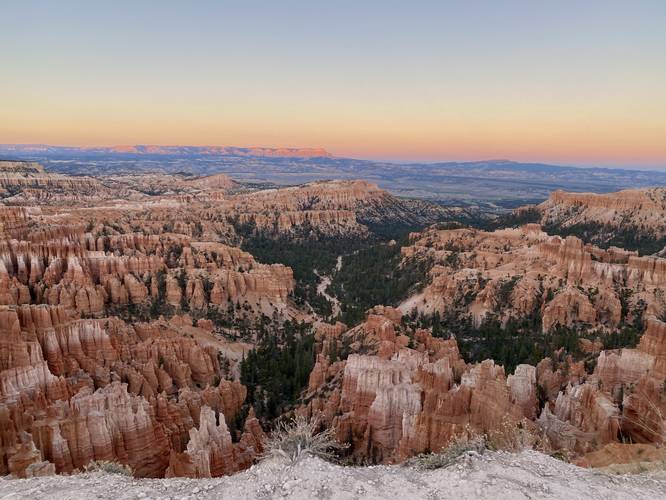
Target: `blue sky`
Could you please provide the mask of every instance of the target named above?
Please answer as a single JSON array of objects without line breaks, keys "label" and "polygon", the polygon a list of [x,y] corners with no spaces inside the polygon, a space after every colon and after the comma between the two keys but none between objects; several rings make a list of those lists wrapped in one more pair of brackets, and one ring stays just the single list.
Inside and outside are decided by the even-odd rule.
[{"label": "blue sky", "polygon": [[107,145],[136,143],[324,147],[339,155],[400,160],[461,160],[495,157],[585,165],[666,166],[666,1],[529,2],[525,1],[417,2],[221,2],[128,1],[102,2],[25,0],[4,5],[0,25],[0,104],[4,117],[0,126],[0,142],[43,142],[55,144]]}]

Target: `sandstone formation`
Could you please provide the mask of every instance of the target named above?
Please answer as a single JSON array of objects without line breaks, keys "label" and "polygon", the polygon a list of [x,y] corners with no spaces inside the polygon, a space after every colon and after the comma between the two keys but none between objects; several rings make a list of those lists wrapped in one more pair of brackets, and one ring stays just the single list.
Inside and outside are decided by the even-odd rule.
[{"label": "sandstone formation", "polygon": [[613,245],[624,247],[631,250],[637,250],[642,254],[666,255],[666,187],[646,189],[633,189],[607,194],[553,192],[545,202],[529,209],[538,211],[541,223],[550,233],[582,235],[586,241],[606,248]]},{"label": "sandstone formation", "polygon": [[[335,330],[324,330],[323,335],[329,337],[312,373],[306,399],[310,402],[300,410],[307,414],[322,414],[325,421],[335,427],[339,441],[351,443],[353,455],[361,459],[382,462],[399,461],[416,454],[442,449],[455,436],[471,430],[482,432],[495,431],[506,425],[516,425],[524,419],[533,419],[538,409],[536,394],[536,372],[534,367],[522,365],[507,379],[502,367],[489,360],[476,365],[468,365],[461,359],[455,340],[436,339],[426,330],[407,331],[400,323],[400,311],[389,308],[377,308],[370,312],[365,323],[343,333]],[[330,363],[329,356],[333,341],[353,351],[365,354],[350,354],[346,360]]]},{"label": "sandstone formation", "polygon": [[[302,314],[290,302],[294,284],[291,269],[278,264],[262,265],[246,252],[206,237],[194,223],[184,222],[173,208],[194,201],[164,196],[154,202],[142,200],[133,208],[110,201],[125,190],[118,181],[109,187],[92,178],[72,178],[46,173],[38,164],[4,163],[1,184],[6,191],[5,203],[39,202],[39,206],[0,206],[0,473],[26,477],[54,473],[69,473],[99,459],[128,464],[140,478],[178,474],[199,477],[233,472],[249,466],[262,449],[263,431],[255,418],[236,421],[247,394],[240,382],[224,379],[234,374],[246,344],[240,343],[232,349],[217,335],[266,316],[279,320]],[[233,185],[225,176],[184,180],[175,189],[222,194]],[[167,188],[168,180],[152,178],[133,187]],[[88,206],[91,199],[97,200],[97,206]],[[164,231],[167,222],[175,231]]]},{"label": "sandstone formation", "polygon": [[666,259],[654,257],[638,257],[635,253],[614,248],[605,250],[586,244],[574,237],[548,236],[534,224],[518,228],[487,232],[469,229],[441,230],[434,228],[412,235],[412,245],[403,248],[404,259],[429,259],[433,264],[429,277],[429,283],[422,292],[408,299],[400,307],[403,312],[418,311],[427,314],[457,310],[472,317],[477,325],[490,313],[505,321],[510,318],[519,319],[534,315],[542,318],[543,331],[547,331],[559,324],[564,326],[585,325],[607,331],[615,329],[623,322],[639,321],[651,316],[661,316],[666,310],[666,303],[662,291],[666,284]]},{"label": "sandstone formation", "polygon": [[[365,237],[376,222],[403,224],[434,222],[444,213],[428,204],[399,200],[366,181],[327,181],[280,189],[255,190],[220,175],[201,177],[161,174],[72,178],[46,172],[37,164],[0,161],[0,329],[0,473],[23,477],[72,472],[98,459],[128,464],[139,477],[211,477],[247,468],[263,450],[264,431],[250,408],[244,407],[247,390],[238,380],[238,364],[255,341],[256,325],[313,319],[293,302],[295,283],[292,270],[284,265],[260,263],[237,245],[255,234],[272,237],[317,238],[328,236]],[[666,260],[616,248],[604,250],[572,237],[549,236],[535,224],[520,228],[488,232],[469,229],[444,230],[434,227],[412,236],[410,246],[403,248],[403,263],[419,258],[432,263],[425,288],[397,308],[375,306],[361,325],[315,323],[317,358],[298,412],[320,416],[359,461],[391,462],[443,448],[459,435],[525,433],[553,448],[586,456],[626,438],[636,443],[663,443],[666,435],[664,383],[666,376]],[[477,325],[489,314],[503,321],[539,317],[544,333],[562,325],[597,329],[599,340],[580,340],[586,360],[578,360],[560,350],[534,366],[520,364],[511,375],[493,360],[466,364],[455,338],[436,338],[431,331],[408,326],[401,316],[414,310],[426,314],[454,312],[470,316]],[[604,335],[628,324],[645,325],[645,333],[636,349],[603,350]],[[660,212],[659,197],[648,193],[643,203]],[[617,202],[611,209],[623,215],[636,201]],[[128,154],[169,154],[143,147],[126,150]],[[657,227],[657,216],[639,221]]]},{"label": "sandstone formation", "polygon": [[666,188],[653,188],[651,189],[633,189],[607,194],[579,193],[572,193],[561,191],[555,191],[550,195],[548,200],[537,206],[542,214],[542,224],[556,224],[563,227],[589,222],[605,224],[619,228],[635,227],[652,231],[659,237],[666,235]]},{"label": "sandstone formation", "polygon": [[[222,421],[235,418],[245,398],[245,388],[239,383],[220,379],[217,350],[186,336],[162,323],[128,325],[117,319],[76,319],[72,310],[61,306],[5,306],[0,312],[0,418],[3,431],[0,443],[0,473],[22,475],[36,474],[52,467],[59,473],[81,469],[94,460],[109,460],[129,464],[139,477],[161,477],[175,460],[174,455],[185,451],[189,433],[211,418]],[[235,457],[243,457],[233,467],[247,466],[259,450],[255,447],[260,441],[261,429],[248,420],[249,435],[235,445],[225,426],[227,449]]]},{"label": "sandstone formation", "polygon": [[59,202],[94,197],[107,190],[98,180],[91,177],[68,176],[59,174],[47,173],[40,164],[31,162],[0,161],[0,198],[13,203],[39,203],[57,200]]},{"label": "sandstone formation", "polygon": [[[399,310],[375,307],[361,325],[348,330],[344,325],[319,325],[317,338],[321,351],[311,374],[304,405],[298,410],[303,414],[316,415],[336,429],[338,440],[351,443],[351,454],[360,461],[383,462],[401,461],[413,455],[445,448],[456,435],[485,434],[500,440],[513,440],[523,432],[528,442],[582,456],[625,438],[640,443],[662,443],[666,438],[666,397],[662,389],[666,375],[666,324],[654,318],[648,319],[648,327],[637,349],[601,351],[593,373],[588,373],[582,363],[570,359],[544,359],[538,366],[520,365],[507,377],[503,368],[490,360],[468,365],[461,358],[455,340],[434,339],[429,331],[408,328],[401,322]],[[345,353],[347,358],[335,359],[335,353]]]}]

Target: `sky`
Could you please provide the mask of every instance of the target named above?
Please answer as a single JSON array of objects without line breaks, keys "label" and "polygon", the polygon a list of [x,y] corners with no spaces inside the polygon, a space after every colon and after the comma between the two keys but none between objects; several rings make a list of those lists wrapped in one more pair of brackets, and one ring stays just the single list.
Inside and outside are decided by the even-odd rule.
[{"label": "sky", "polygon": [[0,13],[0,143],[42,143],[56,145],[111,145],[128,144],[323,147],[338,156],[401,161],[472,160],[495,158],[577,165],[666,168],[666,2],[601,0],[543,2],[502,0],[474,1],[233,1],[120,1],[3,1]]}]

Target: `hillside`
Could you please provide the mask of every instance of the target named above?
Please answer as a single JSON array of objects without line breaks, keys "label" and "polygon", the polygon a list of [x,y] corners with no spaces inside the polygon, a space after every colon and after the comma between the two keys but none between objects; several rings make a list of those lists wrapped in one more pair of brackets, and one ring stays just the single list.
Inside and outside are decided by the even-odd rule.
[{"label": "hillside", "polygon": [[666,188],[653,188],[649,189],[634,189],[605,194],[583,193],[572,193],[560,191],[553,192],[546,201],[536,207],[541,215],[540,222],[549,234],[572,235],[579,236],[586,241],[606,248],[614,246],[630,250],[636,250],[643,254],[650,254],[662,251],[666,246]]}]

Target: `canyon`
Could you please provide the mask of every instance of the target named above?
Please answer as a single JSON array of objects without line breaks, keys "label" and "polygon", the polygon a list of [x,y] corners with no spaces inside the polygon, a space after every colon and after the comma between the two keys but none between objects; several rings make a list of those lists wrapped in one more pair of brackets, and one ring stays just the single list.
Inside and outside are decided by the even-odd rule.
[{"label": "canyon", "polygon": [[[629,440],[624,456],[655,452],[666,437],[664,382],[666,376],[666,258],[615,247],[603,248],[578,237],[549,234],[548,227],[593,221],[621,231],[623,224],[642,224],[658,235],[665,212],[658,188],[614,197],[557,193],[539,207],[540,222],[486,231],[473,226],[480,217],[470,209],[396,197],[366,180],[316,181],[290,187],[262,186],[240,182],[222,174],[198,176],[167,172],[73,176],[56,173],[30,162],[0,160],[0,474],[27,477],[78,472],[94,461],[112,461],[130,466],[136,476],[208,478],[245,470],[260,457],[272,424],[253,404],[260,388],[243,378],[250,354],[270,342],[279,351],[278,333],[299,324],[299,336],[311,338],[314,353],[306,384],[284,416],[305,415],[334,430],[338,441],[350,444],[345,458],[357,463],[397,463],[423,453],[440,451],[461,436],[486,435],[507,448],[523,446],[567,454],[582,464],[606,463],[612,447]],[[359,323],[344,325],[336,314],[347,305],[330,288],[348,258],[360,249],[371,252],[379,245],[396,251],[398,277],[416,262],[427,271],[393,304],[374,303]],[[502,365],[499,359],[474,359],[468,354],[476,339],[434,318],[468,319],[469,329],[480,328],[492,317],[504,329],[517,322],[531,325],[528,333],[552,338],[561,328],[575,335],[575,349],[560,344],[531,364]],[[314,287],[322,300],[332,299],[337,309],[326,319],[298,295],[301,270],[256,257],[246,249],[253,242],[259,249],[271,242],[277,248],[312,248],[313,255],[334,244],[333,267]],[[638,340],[616,347],[610,340],[629,327]],[[147,149],[134,154],[168,154]]]}]

